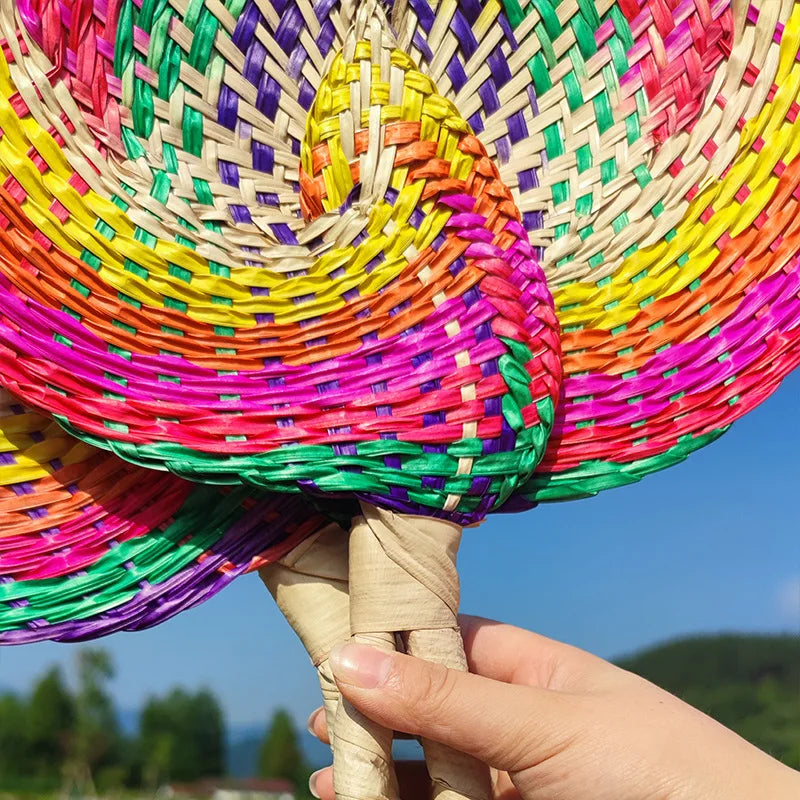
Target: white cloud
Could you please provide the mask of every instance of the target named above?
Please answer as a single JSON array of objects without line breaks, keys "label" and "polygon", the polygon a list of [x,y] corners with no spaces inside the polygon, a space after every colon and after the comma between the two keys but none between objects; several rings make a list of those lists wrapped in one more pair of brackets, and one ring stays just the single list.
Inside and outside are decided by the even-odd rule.
[{"label": "white cloud", "polygon": [[800,576],[796,576],[779,585],[778,590],[776,595],[778,608],[782,617],[792,622],[796,622],[800,623]]}]

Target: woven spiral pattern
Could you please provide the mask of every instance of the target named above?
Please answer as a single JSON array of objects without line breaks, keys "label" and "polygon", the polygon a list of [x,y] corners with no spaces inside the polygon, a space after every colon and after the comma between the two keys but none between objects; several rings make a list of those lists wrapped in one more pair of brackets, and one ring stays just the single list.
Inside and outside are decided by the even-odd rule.
[{"label": "woven spiral pattern", "polygon": [[[78,638],[152,623],[218,589],[268,548],[269,557],[327,521],[292,496],[275,497],[244,488],[195,488],[92,449],[97,444],[132,462],[221,485],[242,482],[278,491],[361,497],[403,511],[443,514],[461,523],[629,483],[686,458],[767,397],[800,361],[800,2],[793,0],[397,0],[393,3],[268,0],[15,0],[0,9],[0,385],[60,422],[61,429],[9,399],[0,425],[36,420],[42,443],[8,428],[15,456],[0,524],[0,573],[0,638]],[[92,497],[121,531],[108,536],[83,523]],[[59,520],[52,545],[42,543],[40,508]],[[126,504],[114,489],[128,480],[136,484],[141,502]],[[154,576],[132,589],[140,561]],[[202,529],[191,526],[214,510],[222,514]],[[98,575],[85,602],[84,573]],[[28,474],[28,457],[47,474]],[[57,537],[71,536],[67,558]]]},{"label": "woven spiral pattern", "polygon": [[[319,84],[301,139],[298,198],[305,219],[288,215],[295,225],[260,231],[258,253],[225,242],[230,268],[208,261],[181,236],[183,219],[162,219],[163,236],[133,225],[133,209],[122,210],[81,182],[62,152],[77,144],[77,134],[57,147],[56,131],[41,128],[31,115],[22,115],[1,143],[34,180],[20,185],[21,211],[36,225],[13,224],[15,251],[0,284],[7,323],[0,330],[0,341],[17,356],[4,372],[5,385],[56,416],[72,433],[143,465],[162,466],[192,479],[251,483],[276,491],[348,492],[407,511],[424,510],[471,522],[507,499],[543,456],[559,386],[558,332],[551,298],[509,191],[462,116],[395,44],[376,8],[359,31],[353,30]],[[120,4],[114,66],[133,107],[121,130],[130,157],[143,158],[142,138],[159,139],[162,163],[172,156],[178,175],[203,155],[212,127],[196,119],[175,72],[128,71],[129,48],[149,32],[148,59],[154,64],[159,36],[180,37],[179,19],[170,6]],[[254,107],[229,104],[219,83],[239,52],[262,44],[244,9],[230,41],[215,24],[201,37],[201,21],[212,13],[203,6],[188,59],[204,66],[204,94],[219,94],[214,123],[230,142],[241,142],[246,112],[257,111],[268,134],[275,128],[257,96]],[[180,105],[183,152],[169,144],[150,78],[174,115]],[[211,159],[220,171],[213,189],[260,181],[230,163]],[[111,181],[126,166],[110,155],[99,165]],[[163,190],[148,184],[171,211],[170,178],[162,167]],[[229,205],[230,224],[252,229],[252,219]],[[248,122],[253,168],[257,170],[258,128]],[[260,165],[273,168],[276,160],[259,156]],[[29,158],[32,144],[42,158]],[[36,241],[47,230],[50,243]]]}]

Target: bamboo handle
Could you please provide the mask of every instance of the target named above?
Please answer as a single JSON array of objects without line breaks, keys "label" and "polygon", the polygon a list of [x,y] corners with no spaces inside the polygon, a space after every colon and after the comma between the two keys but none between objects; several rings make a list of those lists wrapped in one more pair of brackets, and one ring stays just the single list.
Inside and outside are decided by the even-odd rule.
[{"label": "bamboo handle", "polygon": [[[390,651],[395,649],[396,634],[402,634],[408,654],[444,664],[451,669],[466,670],[466,660],[457,623],[459,588],[455,562],[462,529],[451,523],[426,517],[400,515],[362,503],[362,516],[355,518],[350,536],[334,524],[302,543],[278,563],[261,569],[261,576],[308,651],[319,674],[334,755],[334,782],[337,800],[400,800],[392,759],[393,733],[373,723],[339,695],[327,658],[335,645],[352,637],[352,641]],[[490,793],[488,770],[476,760],[431,741],[423,742],[435,800],[488,800]]]},{"label": "bamboo handle", "polygon": [[[318,671],[329,734],[334,755],[334,777],[338,800],[399,800],[391,753],[393,733],[374,724],[341,698],[327,657],[337,644],[350,638],[350,623],[348,534],[335,524],[302,542],[279,562],[260,569],[261,578],[303,643]],[[366,644],[394,649],[394,635],[358,637]]]},{"label": "bamboo handle", "polygon": [[[363,715],[344,698],[340,698],[336,719],[336,736],[334,750],[334,786],[337,800],[399,800],[399,791],[392,758],[393,732],[378,725]],[[395,650],[394,636],[388,633],[380,634],[358,634],[352,637],[352,641],[388,651]]]},{"label": "bamboo handle", "polygon": [[[489,773],[484,765],[472,757],[454,750],[434,741],[423,739],[422,743],[428,769],[433,785],[432,800],[460,800],[467,797],[471,800],[486,800],[490,794]],[[451,669],[467,671],[467,663],[460,629],[447,629],[410,631],[405,637],[407,654],[442,664]]]}]

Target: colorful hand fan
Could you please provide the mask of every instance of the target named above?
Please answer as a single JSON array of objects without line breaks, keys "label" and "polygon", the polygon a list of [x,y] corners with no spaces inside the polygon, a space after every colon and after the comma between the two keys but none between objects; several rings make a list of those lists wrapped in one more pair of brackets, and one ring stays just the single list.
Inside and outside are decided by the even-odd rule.
[{"label": "colorful hand fan", "polygon": [[[266,505],[294,502],[285,525],[270,531],[292,543],[262,568],[262,576],[318,665],[334,741],[338,797],[397,797],[389,756],[392,733],[375,728],[338,697],[326,659],[334,643],[349,637],[465,668],[456,622],[458,587],[455,559],[461,526],[547,500],[575,498],[640,479],[708,443],[773,391],[800,359],[798,59],[800,4],[794,0],[455,0],[451,2],[351,0],[16,0],[0,9],[3,44],[0,70],[0,384],[76,438],[138,465],[204,483],[259,488],[197,489]],[[489,785],[479,764],[425,742],[436,798],[486,798]],[[342,517],[355,499],[361,504],[348,536],[324,515],[301,517],[311,497]]]}]

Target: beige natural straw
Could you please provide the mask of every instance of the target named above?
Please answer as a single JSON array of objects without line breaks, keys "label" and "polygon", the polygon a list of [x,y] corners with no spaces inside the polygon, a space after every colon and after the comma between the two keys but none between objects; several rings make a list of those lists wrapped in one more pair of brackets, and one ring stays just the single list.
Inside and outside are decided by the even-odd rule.
[{"label": "beige natural straw", "polygon": [[[467,664],[457,620],[459,587],[456,559],[462,529],[453,523],[424,516],[402,515],[364,503],[349,536],[335,524],[303,543],[279,563],[261,569],[261,577],[305,645],[319,673],[334,756],[334,775],[337,800],[400,800],[392,762],[393,734],[367,719],[337,694],[327,658],[334,645],[351,637],[354,642],[393,651],[399,635],[408,654],[440,663],[452,669],[467,670]],[[433,797],[442,800],[488,800],[490,791],[488,769],[475,760],[435,742],[422,741],[433,786]]]}]

